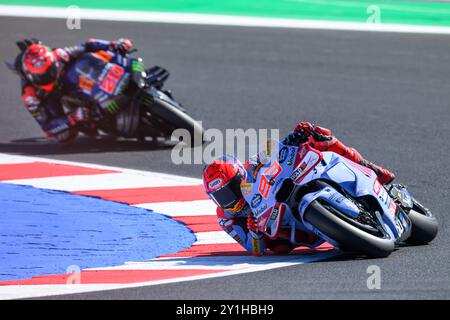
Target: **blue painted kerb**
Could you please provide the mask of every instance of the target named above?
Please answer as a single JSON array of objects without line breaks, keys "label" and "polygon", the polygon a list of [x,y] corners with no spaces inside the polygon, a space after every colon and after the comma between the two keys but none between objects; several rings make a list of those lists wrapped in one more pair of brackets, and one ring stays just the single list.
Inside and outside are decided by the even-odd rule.
[{"label": "blue painted kerb", "polygon": [[54,191],[4,183],[0,183],[0,280],[22,279],[40,275],[66,273],[69,266],[76,265],[81,269],[89,267],[100,267],[120,265],[127,261],[144,261],[165,254],[175,253],[192,245],[196,237],[187,227],[166,216],[128,205],[59,191]]}]

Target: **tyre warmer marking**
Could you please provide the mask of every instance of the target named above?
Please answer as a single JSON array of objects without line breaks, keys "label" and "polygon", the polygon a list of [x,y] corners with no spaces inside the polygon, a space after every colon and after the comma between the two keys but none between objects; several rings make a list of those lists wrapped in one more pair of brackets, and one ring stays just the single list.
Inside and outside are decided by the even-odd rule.
[{"label": "tyre warmer marking", "polygon": [[83,269],[79,274],[80,284],[70,284],[70,274],[46,275],[20,280],[0,281],[0,299],[6,299],[32,297],[105,290],[152,285],[252,272],[317,261],[337,254],[328,243],[314,249],[302,247],[296,249],[291,255],[255,257],[251,256],[218,226],[214,204],[208,200],[204,192],[201,180],[173,175],[49,159],[15,156],[0,153],[0,182],[9,183],[70,192],[75,194],[98,197],[107,200],[121,202],[143,208],[169,216],[190,228],[197,238],[191,247],[177,253],[139,262],[125,262],[120,266]]}]

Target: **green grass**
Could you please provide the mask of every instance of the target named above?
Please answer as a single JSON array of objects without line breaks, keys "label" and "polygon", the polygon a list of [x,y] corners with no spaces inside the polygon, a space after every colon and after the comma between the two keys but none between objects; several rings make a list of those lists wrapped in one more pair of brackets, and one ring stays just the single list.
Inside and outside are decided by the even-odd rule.
[{"label": "green grass", "polygon": [[348,0],[169,0],[138,0],[116,1],[98,0],[94,1],[82,0],[16,0],[10,1],[0,0],[0,4],[42,6],[65,7],[76,5],[82,8],[153,11],[189,13],[218,14],[244,16],[299,19],[362,22],[366,22],[373,12],[368,10],[369,6],[377,6],[380,10],[381,23],[445,26],[450,26],[450,4],[441,2],[390,1]]}]

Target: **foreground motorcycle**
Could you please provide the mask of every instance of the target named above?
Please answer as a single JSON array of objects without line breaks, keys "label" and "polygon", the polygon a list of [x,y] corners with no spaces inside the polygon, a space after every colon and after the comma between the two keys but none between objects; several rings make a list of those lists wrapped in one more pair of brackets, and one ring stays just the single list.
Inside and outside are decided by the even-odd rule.
[{"label": "foreground motorcycle", "polygon": [[374,171],[347,159],[333,152],[320,152],[306,143],[298,147],[285,145],[278,141],[272,141],[268,150],[259,154],[259,160],[263,163],[250,190],[244,193],[245,200],[251,205],[259,230],[272,239],[277,238],[282,229],[290,229],[290,241],[296,246],[305,245],[295,240],[296,230],[310,231],[329,243],[345,252],[355,252],[372,257],[387,257],[400,242],[416,245],[425,244],[433,240],[437,234],[438,224],[432,213],[410,195],[406,187],[398,184],[386,186],[380,184]]}]

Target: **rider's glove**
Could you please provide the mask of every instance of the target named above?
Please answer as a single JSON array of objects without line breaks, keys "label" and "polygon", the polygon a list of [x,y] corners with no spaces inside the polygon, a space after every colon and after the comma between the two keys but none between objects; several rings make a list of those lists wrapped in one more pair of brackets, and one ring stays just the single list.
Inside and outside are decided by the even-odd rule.
[{"label": "rider's glove", "polygon": [[299,133],[307,133],[312,134],[314,131],[314,126],[309,122],[299,122],[294,129],[294,132]]},{"label": "rider's glove", "polygon": [[91,120],[90,110],[88,108],[84,107],[78,107],[72,112],[68,114],[68,117],[70,125],[74,126],[79,123],[83,123],[88,122]]},{"label": "rider's glove", "polygon": [[257,224],[252,214],[249,214],[247,217],[247,227],[253,239],[260,239],[262,238],[262,234],[258,229]]},{"label": "rider's glove", "polygon": [[294,133],[298,140],[305,140],[311,135],[314,133],[314,126],[309,122],[301,122],[297,124],[297,125],[294,129]]},{"label": "rider's glove", "polygon": [[48,137],[56,139],[57,142],[63,144],[67,144],[71,142],[75,138],[78,133],[73,127],[71,127],[67,120],[63,118],[59,118],[51,121],[47,126],[45,132]]},{"label": "rider's glove", "polygon": [[331,131],[328,129],[318,126],[313,125],[309,122],[302,122],[298,123],[294,130],[294,134],[296,134],[300,139],[304,139],[305,140],[310,136],[312,136],[314,140],[318,141],[322,141],[331,140],[332,138]]},{"label": "rider's glove", "polygon": [[121,38],[116,41],[112,41],[111,43],[113,50],[114,50],[123,54],[129,52],[133,47],[132,41],[126,38]]},{"label": "rider's glove", "polygon": [[75,128],[89,137],[94,138],[96,137],[98,133],[95,121],[93,120],[95,116],[88,107],[78,107],[72,112],[68,114],[69,123],[71,127]]}]

